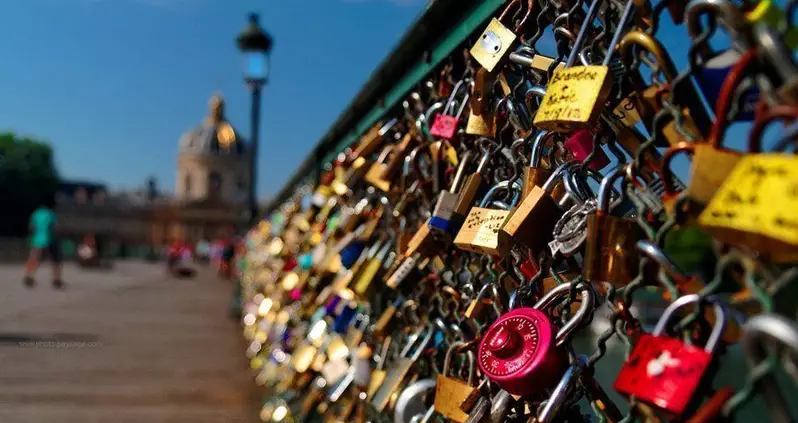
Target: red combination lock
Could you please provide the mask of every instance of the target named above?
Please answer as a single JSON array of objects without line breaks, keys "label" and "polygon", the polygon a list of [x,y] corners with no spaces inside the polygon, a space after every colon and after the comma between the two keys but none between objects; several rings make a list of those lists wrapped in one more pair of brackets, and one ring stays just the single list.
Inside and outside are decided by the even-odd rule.
[{"label": "red combination lock", "polygon": [[[583,161],[593,152],[594,138],[593,134],[588,130],[578,130],[564,143],[564,147],[573,154],[574,158],[579,161]],[[592,169],[599,171],[609,164],[610,160],[600,145],[595,155],[587,165]]]},{"label": "red combination lock", "polygon": [[663,335],[668,321],[677,309],[689,304],[698,303],[700,298],[697,294],[683,296],[674,301],[664,312],[652,334],[644,334],[636,344],[629,358],[620,371],[614,385],[616,391],[654,406],[675,417],[682,415],[693,398],[694,394],[713,358],[713,353],[722,336],[725,326],[725,315],[722,305],[713,302],[716,323],[704,348],[686,344],[680,340]]},{"label": "red combination lock", "polygon": [[571,285],[563,284],[550,291],[533,306],[514,309],[503,315],[492,324],[481,340],[478,351],[478,363],[481,370],[490,380],[509,393],[517,395],[531,395],[553,386],[562,376],[568,365],[567,353],[561,347],[571,333],[591,314],[594,304],[593,291],[586,287],[581,290],[581,305],[578,311],[565,325],[557,329],[544,311],[569,295]]}]

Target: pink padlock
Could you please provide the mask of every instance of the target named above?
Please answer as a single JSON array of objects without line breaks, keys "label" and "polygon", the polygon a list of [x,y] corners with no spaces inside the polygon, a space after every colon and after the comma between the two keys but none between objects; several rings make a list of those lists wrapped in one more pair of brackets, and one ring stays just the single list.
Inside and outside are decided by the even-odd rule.
[{"label": "pink padlock", "polygon": [[455,137],[459,121],[458,117],[442,114],[437,114],[435,118],[433,125],[430,131],[431,135],[438,138],[442,138],[447,140],[451,140]]},{"label": "pink padlock", "polygon": [[[565,148],[572,153],[576,160],[581,161],[588,157],[593,151],[594,135],[588,130],[577,130],[564,144]],[[588,164],[591,169],[598,171],[610,164],[610,160],[602,148],[599,147],[598,151]]]},{"label": "pink padlock", "polygon": [[301,289],[297,288],[290,290],[290,297],[292,301],[300,301],[302,297],[302,293]]},{"label": "pink padlock", "polygon": [[570,292],[570,284],[562,284],[551,290],[532,307],[525,307],[514,309],[503,315],[490,326],[480,343],[478,351],[478,363],[481,370],[490,380],[509,393],[516,395],[532,395],[552,387],[565,371],[568,365],[567,352],[561,347],[567,340],[568,336],[591,316],[594,305],[592,291],[585,286],[581,291],[581,304],[579,310],[558,330],[544,311],[567,297]]},{"label": "pink padlock", "polygon": [[[436,115],[429,133],[435,137],[452,141],[457,135],[457,130],[460,122],[460,118],[464,110],[469,98],[469,85],[465,84],[463,80],[457,82],[441,113]],[[463,97],[459,103],[459,108],[455,114],[453,114],[458,104],[457,96],[463,93]]]}]

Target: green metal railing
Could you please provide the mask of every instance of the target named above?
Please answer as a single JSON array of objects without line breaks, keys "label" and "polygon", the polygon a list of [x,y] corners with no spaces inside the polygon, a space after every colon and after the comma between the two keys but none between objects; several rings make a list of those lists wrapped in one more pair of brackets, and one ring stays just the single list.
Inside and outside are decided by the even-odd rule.
[{"label": "green metal railing", "polygon": [[[330,162],[336,155],[351,145],[373,125],[395,107],[420,83],[427,79],[431,73],[474,33],[482,30],[487,21],[505,4],[505,0],[438,0],[430,5],[402,39],[396,49],[375,72],[350,105],[342,114],[268,206],[266,212],[273,211],[289,198],[298,187],[318,177],[323,165]],[[401,68],[408,69],[401,73]]]}]

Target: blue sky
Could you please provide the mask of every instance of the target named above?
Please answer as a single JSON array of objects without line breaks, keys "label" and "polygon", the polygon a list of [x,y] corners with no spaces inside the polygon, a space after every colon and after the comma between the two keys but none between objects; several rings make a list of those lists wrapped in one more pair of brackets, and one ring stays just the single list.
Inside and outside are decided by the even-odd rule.
[{"label": "blue sky", "polygon": [[162,187],[172,190],[179,134],[199,123],[206,113],[207,100],[216,89],[224,92],[228,117],[242,134],[249,134],[249,95],[242,82],[243,63],[233,40],[245,24],[248,11],[259,11],[262,24],[275,38],[270,85],[265,89],[262,113],[259,191],[262,196],[275,193],[351,100],[423,8],[426,0],[301,0],[293,1],[219,0],[28,0],[5,2],[0,20],[0,55],[5,63],[0,70],[0,128],[45,138],[55,146],[58,167],[64,177],[108,182],[113,187],[139,187],[148,175],[155,175]]},{"label": "blue sky", "polygon": [[[139,186],[152,174],[167,191],[173,189],[178,137],[206,115],[207,100],[216,89],[225,93],[228,117],[242,134],[249,134],[249,95],[242,82],[243,61],[235,46],[234,37],[243,28],[249,11],[259,11],[262,25],[275,37],[270,85],[264,90],[258,184],[260,196],[268,196],[278,191],[310,150],[344,109],[424,7],[426,0],[300,0],[294,1],[232,0],[28,0],[7,2],[0,18],[0,54],[5,64],[0,70],[0,128],[45,138],[55,146],[58,167],[64,177],[108,182],[114,188]],[[686,63],[688,39],[684,27],[675,27],[665,12],[659,36],[680,68]],[[730,146],[742,147],[745,129],[733,126]],[[678,174],[685,175],[688,161],[680,157],[676,164]],[[728,46],[728,40],[721,34],[718,47]]]}]

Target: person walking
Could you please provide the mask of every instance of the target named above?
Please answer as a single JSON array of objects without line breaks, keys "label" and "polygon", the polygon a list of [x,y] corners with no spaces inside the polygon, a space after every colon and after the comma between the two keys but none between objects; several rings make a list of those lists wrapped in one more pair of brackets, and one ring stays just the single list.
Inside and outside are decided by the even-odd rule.
[{"label": "person walking", "polygon": [[57,219],[54,210],[54,199],[48,199],[37,209],[31,215],[29,227],[31,234],[30,252],[26,264],[24,280],[24,285],[32,288],[35,284],[34,276],[43,258],[49,258],[52,263],[52,280],[53,287],[59,289],[65,287],[62,279],[61,256],[61,246],[56,234]]}]

